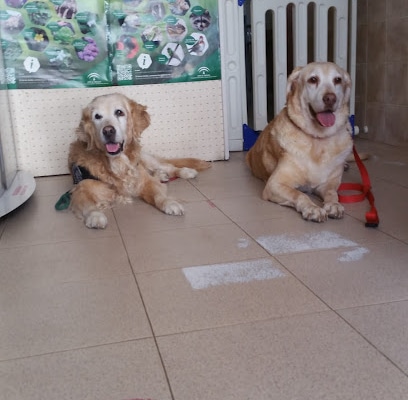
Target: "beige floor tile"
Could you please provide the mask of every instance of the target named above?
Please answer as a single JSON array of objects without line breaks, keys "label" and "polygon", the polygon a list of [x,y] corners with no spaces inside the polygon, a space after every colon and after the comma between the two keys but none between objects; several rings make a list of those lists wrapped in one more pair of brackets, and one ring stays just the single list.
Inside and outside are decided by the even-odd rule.
[{"label": "beige floor tile", "polygon": [[[408,243],[408,214],[407,210],[408,188],[382,180],[376,180],[373,184],[372,192],[375,198],[375,205],[377,209],[380,221],[378,229],[396,238],[404,241]],[[370,209],[368,201],[351,205],[346,208],[348,213],[354,217],[365,221],[365,213]]]},{"label": "beige floor tile", "polygon": [[[229,161],[214,162],[211,169],[188,181],[180,179],[168,183],[169,194],[184,201],[186,213],[183,217],[168,216],[139,200],[108,212],[109,224],[106,230],[89,230],[69,212],[56,212],[54,206],[59,197],[72,187],[71,176],[36,178],[36,192],[26,203],[0,220],[0,396],[0,400],[49,399],[104,399],[201,400],[205,399],[308,400],[406,400],[408,374],[406,324],[408,309],[408,220],[405,212],[408,186],[408,148],[387,146],[356,138],[358,151],[371,153],[367,164],[380,217],[380,227],[373,229],[364,227],[368,201],[345,205],[347,214],[343,220],[318,224],[304,221],[295,210],[261,200],[264,183],[252,176],[246,164],[244,152],[232,152]],[[353,162],[343,177],[345,182],[362,180]],[[164,361],[168,375],[164,372],[160,356]],[[152,338],[152,328],[160,337]],[[167,375],[174,397],[169,392]],[[157,338],[161,354],[154,344]],[[327,310],[331,306],[339,315]]]},{"label": "beige floor tile", "polygon": [[331,307],[336,309],[408,299],[408,247],[397,240],[385,243],[367,244],[359,246],[333,250],[306,253],[277,255],[276,257],[317,295]]},{"label": "beige floor tile", "polygon": [[248,176],[252,175],[250,170],[245,163],[246,152],[230,152],[230,159],[225,161],[217,161],[212,163],[212,167],[210,169],[203,172],[198,175],[197,178],[191,181],[193,183],[197,181],[197,180],[201,182],[208,181],[222,177],[228,179],[233,177]]},{"label": "beige floor tile", "polygon": [[377,400],[403,400],[408,392],[408,378],[389,362],[336,315],[325,313],[226,327],[218,329],[194,332],[158,338],[158,343],[176,400],[222,399],[227,400],[246,399],[269,400],[303,400],[307,399],[342,400],[370,399]]},{"label": "beige floor tile", "polygon": [[[242,222],[254,220],[262,220],[260,221],[276,218],[297,218],[301,214],[298,215],[295,210],[290,208],[281,206],[275,203],[263,200],[259,194],[254,196],[245,196],[237,197],[233,199],[229,198],[223,199],[214,199],[213,202],[221,211],[235,222],[239,223]],[[271,224],[275,222],[270,221]]]},{"label": "beige floor tile", "polygon": [[357,137],[355,140],[355,144],[358,151],[362,151],[367,152],[374,158],[380,157],[386,159],[397,161],[404,161],[408,162],[408,146],[406,145],[397,146],[389,145],[365,139],[362,137]]},{"label": "beige floor tile", "polygon": [[2,261],[0,272],[0,292],[8,287],[24,290],[25,286],[41,284],[54,285],[63,283],[106,278],[112,276],[126,275],[130,276],[132,272],[123,243],[119,237],[92,239],[84,241],[60,242],[60,243],[26,246],[23,251],[20,247],[0,249],[0,257]]},{"label": "beige floor tile", "polygon": [[406,373],[408,373],[408,332],[407,328],[408,314],[408,301],[397,302],[340,310],[339,313],[344,318],[359,332],[379,350],[388,357]]},{"label": "beige floor tile", "polygon": [[[373,158],[367,161],[363,161],[369,175],[369,178],[372,184],[373,193],[377,193],[377,180],[384,180],[390,183],[394,183],[400,186],[408,187],[408,179],[407,175],[408,169],[408,161],[401,161],[390,159],[383,159],[374,156]],[[343,175],[343,181],[347,182],[349,181],[362,182],[361,172],[359,170],[357,164],[352,164],[350,170]]]},{"label": "beige floor tile", "polygon": [[1,389],[0,400],[44,400],[67,399],[145,399],[170,400],[171,398],[166,380],[153,339],[141,340],[46,355],[4,362],[0,363],[0,385]]},{"label": "beige floor tile", "polygon": [[281,218],[260,220],[238,221],[239,226],[266,249],[272,255],[277,254],[292,253],[308,251],[316,251],[329,248],[350,247],[362,245],[366,243],[376,243],[387,242],[393,240],[378,229],[366,228],[362,222],[348,216],[340,220],[331,220],[321,223],[315,223],[303,220],[300,215],[293,210],[289,211],[293,211],[293,215],[286,218]]},{"label": "beige floor tile", "polygon": [[0,312],[1,316],[0,345],[0,359],[7,359],[120,341],[151,336],[151,332],[139,294],[122,245],[117,238],[78,243],[65,243],[27,247],[23,252],[18,248],[0,250],[2,265],[0,271]]},{"label": "beige floor tile", "polygon": [[271,259],[259,259],[240,262],[200,266],[159,272],[139,274],[138,280],[155,335],[162,335],[202,329],[284,316],[317,312],[328,309],[324,304],[275,261]]},{"label": "beige floor tile", "polygon": [[252,196],[254,195],[261,196],[264,185],[262,181],[250,175],[226,177],[221,174],[215,177],[211,176],[204,179],[197,178],[192,184],[202,193],[211,200],[216,199],[235,198],[239,196]]},{"label": "beige floor tile", "polygon": [[179,200],[183,203],[184,202],[202,201],[207,199],[194,187],[193,183],[194,179],[191,180],[177,179],[167,183],[167,191],[170,196]]},{"label": "beige floor tile", "polygon": [[138,201],[132,204],[115,208],[114,213],[122,235],[132,235],[143,236],[149,232],[164,231],[182,229],[193,227],[217,225],[232,222],[209,201],[199,201],[184,203],[185,215],[179,216],[167,215],[152,206],[140,201]]},{"label": "beige floor tile", "polygon": [[[370,178],[380,178],[403,186],[408,187],[408,147],[400,146],[402,147],[389,146],[365,140],[359,140],[356,144],[358,150],[368,153],[370,158],[363,162],[369,173]],[[361,177],[357,166],[353,162],[352,169],[356,176]]]},{"label": "beige floor tile", "polygon": [[379,166],[375,173],[376,177],[408,188],[408,160],[402,161],[397,160],[392,162],[392,160],[388,161],[384,160]]},{"label": "beige floor tile", "polygon": [[116,236],[119,234],[112,212],[109,209],[106,213],[108,219],[108,225],[106,229],[100,230],[88,229],[84,224],[69,211],[56,211],[54,208],[57,197],[51,196],[39,196],[35,195],[19,208],[7,216],[7,224],[0,241],[0,248],[66,241]]},{"label": "beige floor tile", "polygon": [[57,201],[60,196],[73,187],[73,181],[71,175],[62,175],[60,176],[45,177],[35,178],[36,184],[35,194],[38,196],[55,196],[55,201]]},{"label": "beige floor tile", "polygon": [[213,264],[211,263],[245,260],[268,255],[259,245],[233,224],[206,226],[155,232],[149,232],[137,235],[126,235],[124,239],[128,254],[133,268],[136,273],[185,267],[194,265]]}]

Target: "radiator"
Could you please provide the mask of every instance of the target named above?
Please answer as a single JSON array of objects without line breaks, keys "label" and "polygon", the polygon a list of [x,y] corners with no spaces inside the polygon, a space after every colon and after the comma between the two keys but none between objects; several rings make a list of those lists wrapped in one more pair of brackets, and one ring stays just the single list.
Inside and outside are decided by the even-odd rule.
[{"label": "radiator", "polygon": [[[261,130],[266,126],[268,121],[284,107],[286,100],[286,89],[287,77],[293,67],[304,65],[312,61],[332,61],[349,71],[354,84],[355,74],[356,34],[356,0],[317,0],[313,1],[299,0],[251,0],[250,5],[250,21],[252,37],[252,56],[253,122],[255,130]],[[350,104],[350,112],[354,115],[354,105],[355,91],[353,86]]]}]

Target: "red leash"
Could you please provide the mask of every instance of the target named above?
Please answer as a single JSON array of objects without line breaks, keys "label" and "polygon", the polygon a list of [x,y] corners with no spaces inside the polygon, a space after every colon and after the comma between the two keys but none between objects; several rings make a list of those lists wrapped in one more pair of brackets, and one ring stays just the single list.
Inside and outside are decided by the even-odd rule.
[{"label": "red leash", "polygon": [[[374,204],[374,197],[371,191],[371,184],[368,173],[355,148],[353,145],[353,151],[356,162],[359,169],[362,180],[362,184],[358,183],[343,183],[339,186],[338,193],[340,203],[350,203],[363,201],[366,197],[367,198],[371,207],[369,211],[366,214],[366,220],[365,227],[378,227],[379,223],[379,219],[377,211]],[[341,191],[354,191],[361,192],[357,194],[345,195],[340,194]]]}]

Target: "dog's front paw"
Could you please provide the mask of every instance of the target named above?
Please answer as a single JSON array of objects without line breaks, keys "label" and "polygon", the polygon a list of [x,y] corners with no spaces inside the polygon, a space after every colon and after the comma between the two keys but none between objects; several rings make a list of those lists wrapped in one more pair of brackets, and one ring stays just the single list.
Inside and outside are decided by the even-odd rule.
[{"label": "dog's front paw", "polygon": [[184,167],[180,169],[178,174],[180,178],[185,179],[191,179],[196,177],[198,173],[195,169]]},{"label": "dog's front paw", "polygon": [[324,204],[324,209],[327,213],[329,218],[338,219],[339,219],[343,218],[344,214],[344,207],[340,203],[334,202],[333,203],[329,202]]},{"label": "dog's front paw", "polygon": [[99,229],[104,229],[107,225],[108,220],[106,216],[103,212],[99,211],[92,211],[86,216],[85,220],[85,224],[88,228]]},{"label": "dog's front paw", "polygon": [[306,207],[301,210],[302,217],[306,220],[312,221],[315,222],[323,222],[327,220],[327,214],[326,210],[322,208],[315,205],[311,205]]},{"label": "dog's front paw", "polygon": [[183,215],[184,213],[184,209],[182,205],[178,202],[175,200],[166,200],[163,206],[163,209],[162,209],[165,214],[172,215]]}]

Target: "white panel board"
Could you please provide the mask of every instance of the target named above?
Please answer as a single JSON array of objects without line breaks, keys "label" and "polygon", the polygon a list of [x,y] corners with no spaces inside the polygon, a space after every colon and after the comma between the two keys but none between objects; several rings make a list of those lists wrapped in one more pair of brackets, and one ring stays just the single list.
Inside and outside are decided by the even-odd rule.
[{"label": "white panel board", "polygon": [[17,155],[18,169],[31,172],[35,176],[43,176],[64,174],[68,173],[67,162],[67,155],[69,144],[75,137],[74,132],[80,120],[81,110],[97,95],[114,92],[120,92],[140,103],[146,105],[151,117],[151,125],[143,134],[142,142],[145,149],[158,155],[169,157],[197,157],[212,161],[225,159],[225,143],[223,121],[221,80],[203,82],[147,85],[84,89],[11,90],[9,93]]},{"label": "white panel board", "polygon": [[238,5],[236,0],[224,0],[219,2],[220,31],[222,71],[222,77],[224,100],[223,104],[224,114],[224,125],[228,142],[228,150],[233,151],[243,151],[243,124],[247,122],[246,86],[245,65],[244,21],[243,11],[243,7]]}]

